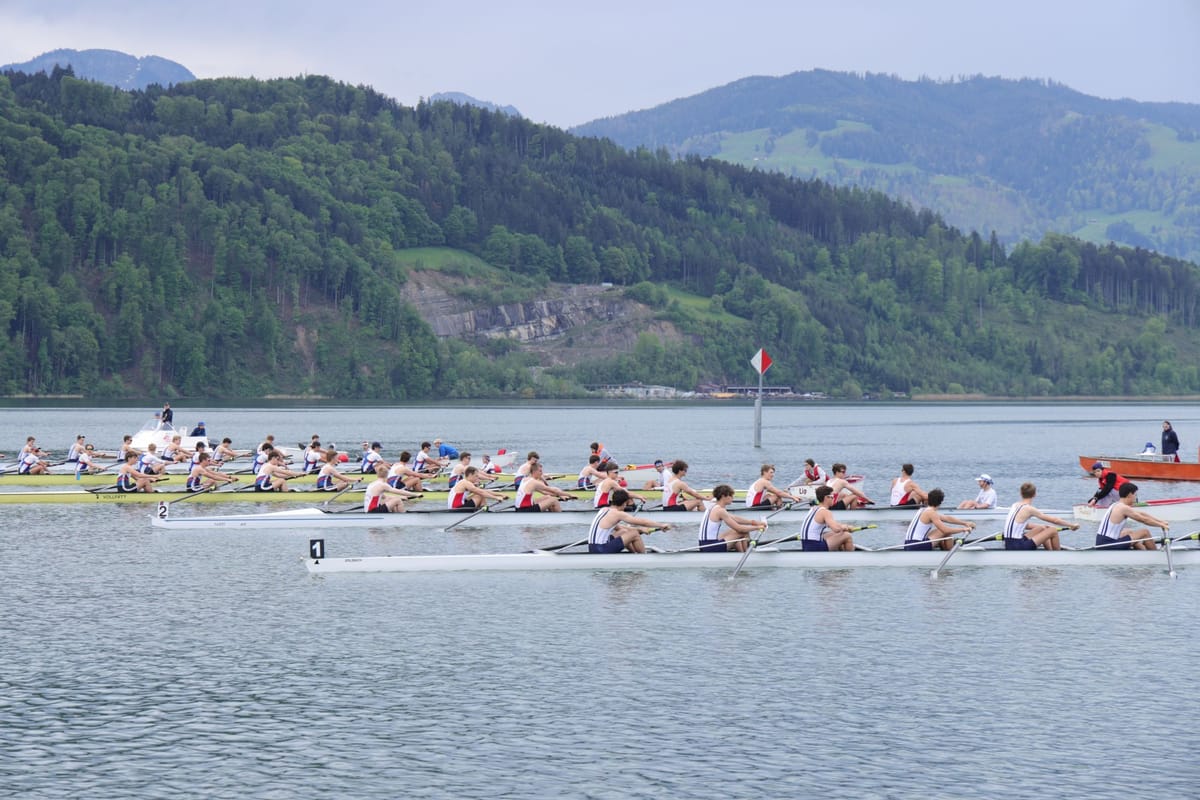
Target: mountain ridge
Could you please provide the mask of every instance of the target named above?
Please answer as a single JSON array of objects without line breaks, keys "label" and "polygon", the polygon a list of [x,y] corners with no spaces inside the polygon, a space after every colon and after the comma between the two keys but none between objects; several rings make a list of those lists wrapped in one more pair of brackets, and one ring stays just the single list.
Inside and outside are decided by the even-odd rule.
[{"label": "mountain ridge", "polygon": [[195,75],[180,63],[155,55],[137,57],[121,51],[102,49],[77,50],[66,48],[61,48],[41,54],[27,61],[0,66],[0,72],[17,71],[29,73],[44,72],[49,73],[57,67],[64,69],[70,66],[76,77],[95,81],[126,90],[138,90],[154,84],[166,86],[197,79]]}]

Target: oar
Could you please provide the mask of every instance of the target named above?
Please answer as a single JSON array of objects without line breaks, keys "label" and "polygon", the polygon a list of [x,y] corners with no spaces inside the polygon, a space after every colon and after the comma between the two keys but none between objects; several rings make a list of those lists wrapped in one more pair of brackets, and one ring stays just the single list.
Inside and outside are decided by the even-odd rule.
[{"label": "oar", "polygon": [[912,544],[936,543],[956,539],[958,535],[945,536],[918,542],[906,542],[901,544],[878,548],[871,550],[871,552],[881,552],[909,548]]},{"label": "oar", "polygon": [[211,492],[217,487],[214,486],[210,486],[195,492],[188,492],[182,497],[168,501],[160,501],[160,506],[167,506],[186,501],[200,495]]},{"label": "oar", "polygon": [[931,571],[931,577],[935,579],[939,577],[940,572],[955,553],[965,546],[991,540],[998,540],[1003,538],[1003,532],[1001,531],[982,537],[978,537],[972,540],[958,540],[935,569]]},{"label": "oar", "polygon": [[[692,547],[666,551],[667,554],[673,554],[700,551],[704,549],[702,546],[697,545]],[[751,541],[749,537],[745,537],[732,540],[726,540],[725,545]],[[723,551],[715,551],[719,553]]]},{"label": "oar", "polygon": [[[746,550],[736,565],[734,570],[729,577],[729,580],[734,580],[744,564],[757,547],[758,543],[757,537],[752,537]],[[783,541],[790,537],[786,537],[775,541]],[[762,528],[760,533],[765,532],[766,528]],[[771,542],[768,544],[773,544],[777,542]]]},{"label": "oar", "polygon": [[321,507],[327,507],[331,502],[339,497],[346,492],[358,486],[360,481],[349,482],[346,487],[336,493],[325,501],[322,502]]},{"label": "oar", "polygon": [[466,516],[456,521],[443,529],[443,532],[447,532],[480,514],[490,510],[497,511],[505,510],[512,507],[512,503],[494,509],[490,509],[486,504],[482,506],[477,510]]}]

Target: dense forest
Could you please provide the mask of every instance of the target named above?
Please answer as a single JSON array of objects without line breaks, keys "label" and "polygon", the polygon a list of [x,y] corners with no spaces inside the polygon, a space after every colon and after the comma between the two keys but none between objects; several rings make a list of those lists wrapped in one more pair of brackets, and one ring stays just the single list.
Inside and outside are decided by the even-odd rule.
[{"label": "dense forest", "polygon": [[1005,243],[1051,231],[1075,233],[1095,241],[1112,240],[1194,260],[1200,255],[1200,106],[1180,103],[1146,103],[1090,97],[1053,82],[975,77],[943,82],[814,70],[780,77],[752,77],[650,109],[592,122],[573,130],[581,135],[606,136],[627,147],[663,147],[675,155],[705,155],[798,177],[820,177],[840,185],[861,185],[932,208],[960,227],[996,231]]},{"label": "dense forest", "polygon": [[[1199,275],[1195,265],[1138,249],[1097,246],[1054,235],[1007,250],[992,236],[961,233],[934,215],[876,193],[747,169],[717,160],[635,150],[475,107],[433,102],[407,108],[371,90],[316,76],[283,80],[207,80],[125,93],[58,71],[0,78],[0,391],[122,396],[144,392],[239,397],[284,393],[384,399],[577,393],[587,383],[639,380],[688,388],[701,381],[749,381],[748,355],[765,345],[777,361],[770,380],[855,398],[863,391],[956,392],[1027,395],[1194,392],[1200,389],[1195,356]],[[607,359],[545,371],[517,346],[439,339],[399,293],[411,270],[405,251],[433,245],[479,256],[518,285],[613,282],[682,332],[674,343],[647,334]]]}]

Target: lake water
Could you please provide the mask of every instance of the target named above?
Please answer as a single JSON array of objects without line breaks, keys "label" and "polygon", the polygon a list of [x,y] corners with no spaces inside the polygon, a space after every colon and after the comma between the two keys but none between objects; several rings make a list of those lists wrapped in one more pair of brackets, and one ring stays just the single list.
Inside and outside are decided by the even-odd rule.
[{"label": "lake water", "polygon": [[[0,795],[27,797],[763,797],[1168,798],[1197,797],[1195,667],[1200,571],[1093,569],[950,569],[937,581],[922,570],[747,570],[735,580],[705,571],[309,576],[301,563],[312,531],[160,533],[150,527],[148,507],[0,506],[0,653]],[[1190,455],[1200,439],[1200,417],[1191,406],[1121,404],[768,406],[763,413],[763,448],[754,449],[750,405],[611,406],[543,404],[384,408],[176,409],[176,419],[249,447],[267,433],[294,445],[315,433],[352,451],[363,438],[381,440],[388,452],[440,435],[461,448],[539,450],[551,469],[577,471],[597,438],[623,462],[683,456],[694,485],[748,484],[765,460],[790,480],[808,455],[867,475],[866,491],[881,497],[900,463],[910,460],[923,487],[941,486],[953,501],[974,496],[978,472],[990,472],[1005,504],[1025,479],[1038,484],[1040,506],[1061,508],[1090,496],[1095,486],[1074,461],[1078,453],[1135,453],[1171,419]],[[366,529],[323,532],[330,555],[508,551],[580,538],[574,529],[498,528],[459,532]],[[110,447],[151,415],[142,409],[0,409],[0,449],[11,453],[28,433],[60,451],[79,433]],[[1143,498],[1200,494],[1198,485],[1146,483]],[[903,527],[881,526],[865,543],[894,543]],[[691,543],[687,531],[664,536],[666,545]]]}]

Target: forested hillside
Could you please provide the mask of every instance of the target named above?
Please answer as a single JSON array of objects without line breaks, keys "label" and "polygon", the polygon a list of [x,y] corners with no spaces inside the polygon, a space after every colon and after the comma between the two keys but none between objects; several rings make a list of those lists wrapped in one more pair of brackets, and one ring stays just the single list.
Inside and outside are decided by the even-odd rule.
[{"label": "forested hillside", "polygon": [[[1196,392],[1197,266],[1139,250],[1095,246],[1057,235],[1007,251],[997,241],[947,227],[937,216],[879,194],[754,171],[720,161],[636,151],[482,109],[445,103],[405,107],[377,93],[316,76],[285,80],[215,80],[125,93],[57,71],[49,75],[6,74],[0,83],[0,391],[125,396],[147,391],[237,397],[304,393],[376,399],[569,394],[585,383],[638,380],[689,388],[699,381],[747,382],[749,356],[762,345],[776,358],[770,381],[852,397],[866,391],[974,391],[998,394],[1074,394]],[[620,284],[681,335],[670,342],[647,332],[609,357],[543,371],[520,346],[438,338],[400,291],[415,265],[406,253],[425,247],[449,248],[481,257],[526,296],[550,281]],[[481,288],[476,303],[501,303],[505,289]]]},{"label": "forested hillside", "polygon": [[1053,231],[1071,233],[1101,244],[1111,240],[1198,261],[1200,253],[1200,105],[1101,100],[1049,82],[976,77],[951,82],[905,81],[886,75],[858,75],[817,70],[778,77],[752,77],[650,109],[592,122],[574,129],[575,133],[608,137],[626,147],[666,148],[671,154],[708,156],[801,178],[823,178],[839,185],[863,185],[935,210],[960,228],[997,232],[1005,244]]}]

